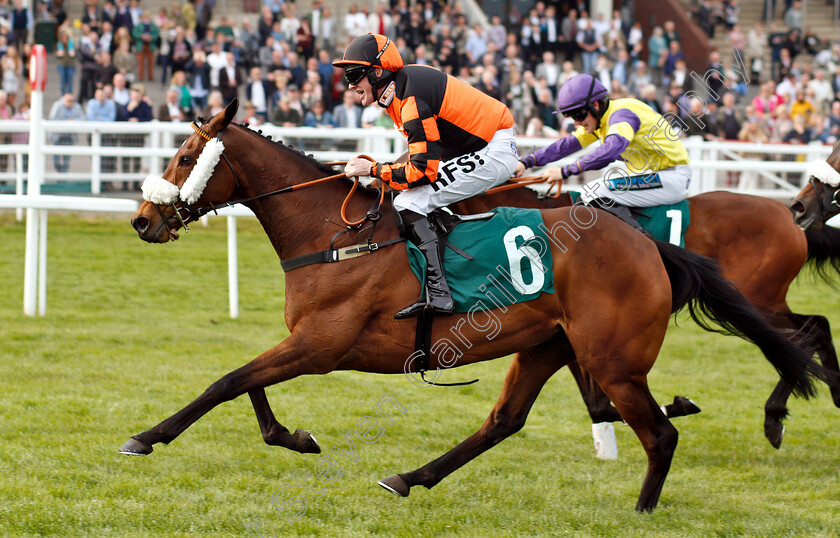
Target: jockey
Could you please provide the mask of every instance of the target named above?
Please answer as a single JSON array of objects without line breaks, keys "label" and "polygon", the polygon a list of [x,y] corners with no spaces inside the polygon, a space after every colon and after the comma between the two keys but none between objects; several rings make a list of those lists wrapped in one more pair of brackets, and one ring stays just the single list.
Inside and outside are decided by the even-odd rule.
[{"label": "jockey", "polygon": [[580,74],[568,80],[558,91],[558,112],[573,119],[576,127],[575,132],[523,157],[517,165],[516,176],[520,177],[527,168],[551,163],[575,152],[597,140],[601,140],[601,146],[568,166],[547,168],[542,177],[550,181],[559,181],[587,170],[598,170],[617,160],[626,161],[627,172],[619,168],[609,170],[605,176],[582,185],[581,200],[584,204],[609,211],[635,228],[648,234],[634,218],[627,206],[640,207],[674,204],[686,199],[691,178],[688,155],[678,136],[666,119],[641,101],[631,98],[609,99],[607,89],[595,78],[587,74]]},{"label": "jockey", "polygon": [[400,192],[393,203],[405,224],[407,237],[419,247],[427,258],[426,298],[398,312],[394,318],[401,319],[417,316],[427,308],[436,313],[453,313],[454,305],[443,271],[444,232],[427,219],[432,211],[481,193],[508,180],[518,165],[512,114],[505,105],[456,78],[430,67],[419,65],[405,66],[395,44],[383,35],[367,34],[356,37],[346,48],[343,58],[333,64],[344,68],[349,88],[359,94],[363,107],[376,102],[384,108],[408,141],[408,158],[406,162],[384,163],[355,158],[346,163],[345,172],[348,177],[371,176]]}]

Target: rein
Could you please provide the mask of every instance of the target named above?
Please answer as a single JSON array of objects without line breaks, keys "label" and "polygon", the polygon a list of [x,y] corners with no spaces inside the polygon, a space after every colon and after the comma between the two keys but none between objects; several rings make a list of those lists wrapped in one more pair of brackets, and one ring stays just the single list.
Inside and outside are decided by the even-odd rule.
[{"label": "rein", "polygon": [[[540,176],[526,176],[528,177],[513,178],[509,179],[507,183],[487,190],[482,194],[489,195],[527,186],[546,182],[547,181]],[[562,193],[560,189],[560,181],[556,182],[552,182],[545,196],[554,199],[558,198]],[[551,191],[557,186],[557,192],[551,195]]]}]

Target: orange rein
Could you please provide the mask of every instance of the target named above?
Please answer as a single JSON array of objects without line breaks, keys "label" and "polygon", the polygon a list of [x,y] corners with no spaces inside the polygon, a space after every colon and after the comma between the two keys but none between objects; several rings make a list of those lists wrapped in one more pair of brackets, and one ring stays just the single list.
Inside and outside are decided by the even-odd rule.
[{"label": "orange rein", "polygon": [[[525,176],[527,177],[513,178],[509,179],[507,183],[487,190],[484,194],[489,195],[534,184],[542,183],[546,181],[542,176]],[[561,194],[560,186],[562,182],[558,181],[552,183],[547,193],[551,193],[552,189],[557,185],[557,192],[549,197],[554,199],[558,198]]]},{"label": "orange rein", "polygon": [[[487,190],[484,194],[493,194],[534,184],[542,183],[546,181],[542,176],[525,176],[527,177],[513,178],[509,179],[507,183]],[[340,212],[342,220],[349,226],[356,226],[364,222],[364,218],[357,221],[349,221],[346,215],[347,207],[359,184],[359,178],[355,177],[350,191],[342,204]],[[291,190],[298,190],[341,178],[346,177],[345,173],[340,173],[334,175],[294,185]],[[561,195],[560,182],[554,182],[550,187],[548,193],[557,185],[557,192],[549,196],[555,200]],[[339,161],[323,163],[329,166],[345,165],[348,161]],[[384,183],[380,182],[382,185],[379,203],[384,203],[385,189]],[[362,155],[358,156],[374,163],[374,159],[366,155]]]}]

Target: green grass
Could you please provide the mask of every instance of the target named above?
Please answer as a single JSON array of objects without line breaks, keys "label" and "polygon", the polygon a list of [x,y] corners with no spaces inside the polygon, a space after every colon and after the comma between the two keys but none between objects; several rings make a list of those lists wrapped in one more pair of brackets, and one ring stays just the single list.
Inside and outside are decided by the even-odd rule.
[{"label": "green grass", "polygon": [[[379,478],[416,468],[442,454],[478,428],[495,402],[509,358],[446,372],[446,381],[480,378],[481,383],[462,388],[415,388],[403,377],[344,372],[298,379],[266,390],[275,412],[283,425],[310,429],[324,448],[347,445],[344,437],[384,394],[391,394],[407,408],[374,444],[356,443],[358,462],[342,461],[343,475],[314,498],[296,486],[283,492],[283,499],[299,493],[309,501],[306,514],[291,523],[292,507],[279,511],[272,503],[272,494],[299,475],[314,473],[318,458],[264,445],[247,397],[223,404],[201,419],[170,445],[157,445],[149,458],[132,458],[117,453],[123,442],[179,410],[215,380],[282,340],[288,333],[283,320],[283,274],[269,243],[253,220],[240,220],[240,319],[228,318],[225,222],[215,218],[208,229],[198,225],[174,245],[148,245],[138,240],[125,219],[50,216],[47,317],[26,319],[22,314],[24,227],[7,212],[0,215],[0,513],[0,536],[247,536],[246,522],[257,526],[261,535],[364,536],[836,536],[840,530],[840,432],[836,426],[840,417],[824,388],[813,402],[793,400],[782,450],[776,451],[763,439],[763,403],[775,384],[774,373],[755,348],[739,340],[701,332],[688,320],[671,330],[650,379],[654,395],[666,404],[674,394],[687,394],[703,408],[702,414],[673,421],[680,430],[680,443],[657,510],[645,516],[633,511],[646,464],[641,448],[629,427],[617,425],[620,460],[607,462],[595,460],[588,418],[569,374],[563,370],[545,386],[524,430],[460,469],[430,491],[418,486],[407,499],[393,497],[375,484]],[[825,314],[839,328],[840,292],[805,278],[791,290],[794,311]]]}]

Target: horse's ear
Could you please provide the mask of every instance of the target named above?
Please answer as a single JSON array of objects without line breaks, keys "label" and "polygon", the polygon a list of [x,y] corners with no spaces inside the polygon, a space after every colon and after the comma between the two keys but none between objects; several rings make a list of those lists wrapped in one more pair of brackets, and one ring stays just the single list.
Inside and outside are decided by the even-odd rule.
[{"label": "horse's ear", "polygon": [[224,119],[223,128],[227,126],[235,117],[238,110],[238,98],[234,98],[227,106],[224,111]]}]

